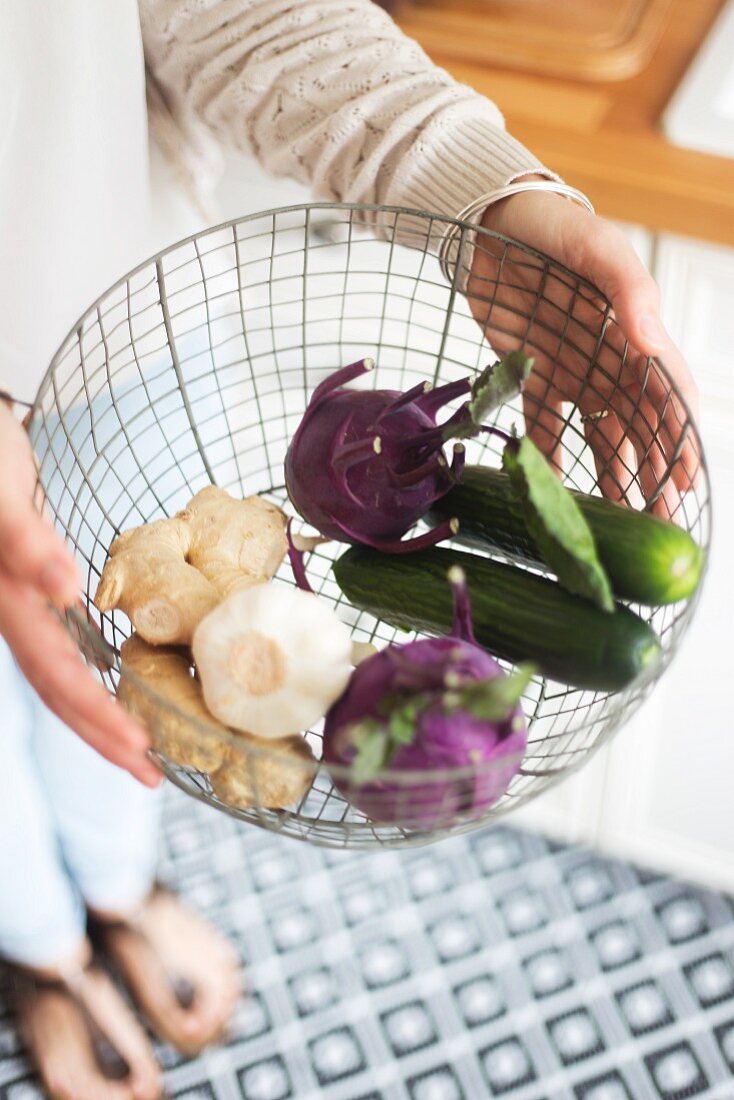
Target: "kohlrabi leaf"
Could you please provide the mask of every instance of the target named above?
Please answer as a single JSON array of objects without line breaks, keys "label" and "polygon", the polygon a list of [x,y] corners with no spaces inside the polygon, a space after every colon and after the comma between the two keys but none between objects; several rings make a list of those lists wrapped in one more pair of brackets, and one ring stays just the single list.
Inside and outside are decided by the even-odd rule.
[{"label": "kohlrabi leaf", "polygon": [[509,477],[512,488],[522,504],[527,525],[546,564],[557,574],[559,582],[569,591],[592,600],[605,611],[612,612],[615,607],[609,580],[599,559],[592,531],[572,495],[562,484],[543,455],[531,440],[527,436],[507,444],[503,453],[503,466]]},{"label": "kohlrabi leaf", "polygon": [[386,764],[389,753],[390,738],[387,728],[379,722],[366,721],[352,732],[352,742],[357,748],[357,753],[352,762],[351,769],[356,782],[366,782],[382,771]]},{"label": "kohlrabi leaf", "polygon": [[532,369],[534,360],[518,351],[510,353],[496,363],[485,369],[473,383],[469,405],[469,411],[474,425],[480,425],[490,413],[519,394]]},{"label": "kohlrabi leaf", "polygon": [[396,748],[400,745],[410,744],[414,737],[419,715],[426,705],[426,701],[422,695],[407,701],[392,711],[389,716],[389,732],[391,740]]},{"label": "kohlrabi leaf", "polygon": [[502,722],[519,702],[525,689],[535,673],[535,667],[531,664],[523,664],[507,676],[497,676],[490,679],[468,682],[448,692],[444,698],[445,705],[451,710],[461,709],[480,719],[491,722]]},{"label": "kohlrabi leaf", "polygon": [[420,715],[430,700],[423,694],[407,697],[390,694],[382,703],[380,716],[363,720],[352,730],[351,739],[358,751],[351,765],[355,779],[359,782],[370,780],[387,767],[400,747],[412,743]]}]

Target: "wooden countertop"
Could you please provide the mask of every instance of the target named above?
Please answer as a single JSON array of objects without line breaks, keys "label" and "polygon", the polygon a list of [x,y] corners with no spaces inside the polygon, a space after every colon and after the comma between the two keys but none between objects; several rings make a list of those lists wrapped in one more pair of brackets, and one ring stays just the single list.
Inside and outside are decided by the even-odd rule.
[{"label": "wooden countertop", "polygon": [[[638,75],[618,81],[571,80],[539,73],[534,74],[483,63],[480,39],[458,35],[456,9],[451,10],[452,0],[435,0],[425,8],[409,2],[397,17],[403,29],[422,44],[433,59],[459,79],[493,99],[503,111],[509,131],[531,149],[550,168],[589,195],[598,212],[623,221],[734,246],[734,160],[691,151],[670,144],[659,129],[659,118],[723,4],[723,0],[671,0],[668,17],[651,59]],[[442,17],[447,20],[441,34]]]}]

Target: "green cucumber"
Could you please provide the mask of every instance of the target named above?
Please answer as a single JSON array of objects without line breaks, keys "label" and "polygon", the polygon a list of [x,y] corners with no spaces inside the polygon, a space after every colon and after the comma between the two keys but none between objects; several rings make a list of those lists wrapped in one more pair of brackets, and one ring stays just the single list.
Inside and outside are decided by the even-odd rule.
[{"label": "green cucumber", "polygon": [[[574,496],[593,533],[599,558],[607,574],[616,598],[652,606],[675,603],[692,595],[700,582],[705,554],[688,533],[676,525],[644,512],[640,512],[600,497],[574,492]],[[484,548],[491,547],[533,563],[542,564],[541,555],[525,523],[522,506],[513,491],[506,473],[486,466],[467,466],[462,474],[461,482],[433,505],[428,521],[438,523],[449,517],[457,517],[460,524],[459,541]]]},{"label": "green cucumber", "polygon": [[570,594],[553,581],[516,567],[450,548],[433,549],[402,555],[383,554],[366,547],[353,546],[334,563],[333,571],[340,588],[352,604],[393,625],[432,634],[447,633],[452,626],[452,595],[447,575],[451,565],[460,565],[466,575],[471,597],[476,640],[494,655],[514,662],[531,661],[549,678],[577,687],[605,691],[620,691],[642,674],[651,672],[661,656],[661,647],[653,628],[627,608],[618,604],[614,613],[603,612],[588,600]]}]

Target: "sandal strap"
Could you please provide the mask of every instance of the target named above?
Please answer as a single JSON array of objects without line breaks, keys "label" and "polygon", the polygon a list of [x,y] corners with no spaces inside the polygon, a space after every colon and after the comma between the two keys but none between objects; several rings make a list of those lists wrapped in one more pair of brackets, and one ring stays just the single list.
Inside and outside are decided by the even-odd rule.
[{"label": "sandal strap", "polygon": [[78,1010],[83,1021],[98,1068],[105,1079],[121,1081],[130,1077],[131,1067],[104,1029],[95,1018],[83,994],[82,988],[85,977],[94,967],[94,961],[90,960],[86,965],[64,976],[53,978],[40,976],[31,969],[14,965],[10,973],[17,999],[37,998],[40,993],[52,991],[62,994],[69,998]]},{"label": "sandal strap", "polygon": [[[152,966],[156,969],[170,989],[179,1007],[186,1010],[192,1007],[196,999],[196,987],[188,978],[172,972],[161,958],[155,945],[143,925],[140,911],[126,918],[102,918],[95,914],[88,914],[88,931],[91,941],[101,947],[109,956],[109,947],[107,941],[108,933],[121,932],[136,938],[145,949],[150,958]],[[157,895],[170,892],[160,884],[156,884],[147,900],[151,900]]]}]

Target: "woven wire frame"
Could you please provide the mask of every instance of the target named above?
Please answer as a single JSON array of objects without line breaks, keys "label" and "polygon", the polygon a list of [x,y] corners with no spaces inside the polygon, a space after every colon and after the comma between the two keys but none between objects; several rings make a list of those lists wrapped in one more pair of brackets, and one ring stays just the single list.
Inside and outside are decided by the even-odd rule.
[{"label": "woven wire frame", "polygon": [[[494,419],[506,431],[533,419],[557,440],[556,458],[568,487],[587,492],[611,492],[635,508],[654,500],[706,550],[710,533],[709,483],[701,444],[685,403],[660,362],[638,357],[624,339],[602,295],[582,278],[524,245],[449,219],[390,207],[314,204],[270,211],[225,224],[173,246],[129,273],[88,309],[58,351],[39,390],[29,425],[48,509],[83,564],[85,617],[73,613],[67,621],[85,656],[113,692],[120,683],[120,646],[130,633],[130,622],[119,611],[99,616],[92,602],[112,540],[123,530],[177,512],[204,486],[214,482],[237,496],[260,494],[287,508],[283,479],[283,457],[313,389],[333,369],[368,355],[379,365],[366,384],[405,390],[422,380],[447,381],[478,371],[501,352],[520,347],[533,356],[547,395],[505,405]],[[618,693],[578,690],[537,676],[522,699],[530,728],[526,753],[504,795],[480,817],[454,819],[450,811],[430,829],[411,821],[411,784],[434,778],[437,792],[473,778],[461,772],[405,778],[400,826],[373,822],[347,802],[323,767],[301,760],[303,797],[291,810],[260,807],[258,780],[273,762],[273,750],[188,723],[191,745],[220,741],[220,758],[243,770],[253,790],[250,809],[234,805],[211,766],[188,767],[167,755],[166,718],[176,708],[141,682],[160,766],[187,793],[252,824],[323,846],[361,848],[424,844],[447,834],[477,828],[532,798],[588,759],[638,707],[672,657],[695,609],[697,597],[663,608],[632,607],[657,631],[664,655],[653,676]],[[310,555],[308,570],[314,589],[337,608],[357,639],[383,645],[396,639],[396,630],[347,604],[334,581],[330,565],[343,548],[329,543]],[[603,421],[581,422],[579,403],[587,412],[621,408],[619,441],[594,454],[589,444]],[[500,448],[493,436],[469,443],[467,461],[499,465]],[[454,232],[449,284],[442,275],[435,254],[449,229]],[[549,399],[576,377],[576,400],[556,407]],[[322,753],[320,729],[305,733],[317,761]],[[531,569],[507,547],[495,556]],[[294,583],[285,565],[275,582]],[[684,454],[687,484],[679,485]]]}]

